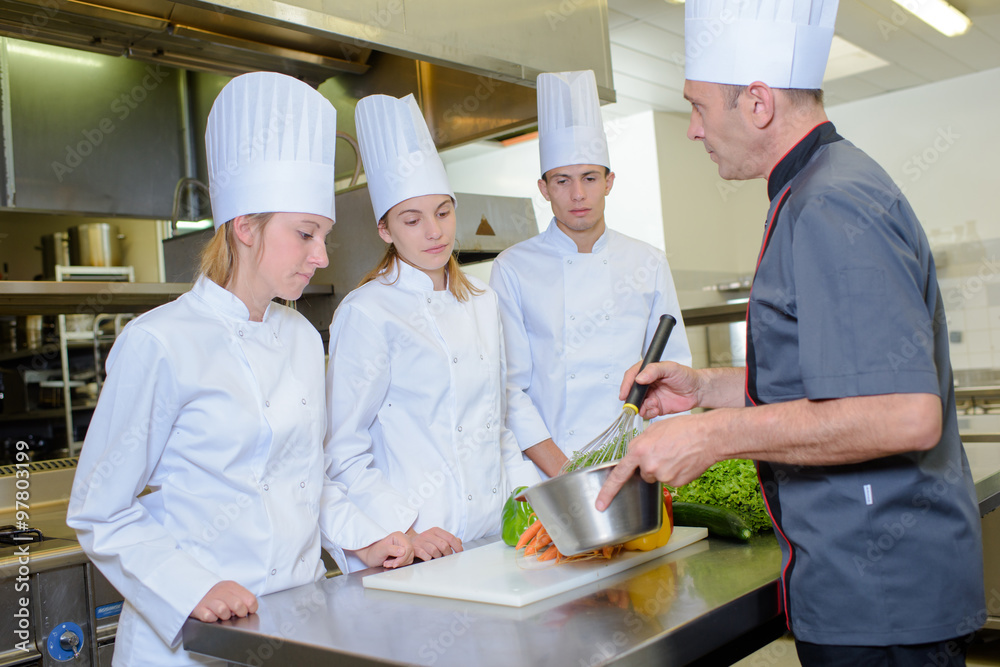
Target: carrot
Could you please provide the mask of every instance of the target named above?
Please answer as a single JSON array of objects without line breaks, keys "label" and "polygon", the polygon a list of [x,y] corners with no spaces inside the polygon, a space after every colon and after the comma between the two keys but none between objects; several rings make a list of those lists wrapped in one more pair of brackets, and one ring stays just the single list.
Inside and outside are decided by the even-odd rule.
[{"label": "carrot", "polygon": [[545,551],[538,556],[538,561],[550,560],[555,559],[561,555],[558,550],[554,544],[549,546]]},{"label": "carrot", "polygon": [[611,546],[607,546],[603,547],[603,557],[606,559],[610,559],[612,556],[613,547]]},{"label": "carrot", "polygon": [[527,544],[524,552],[526,556],[536,554],[548,544],[551,543],[551,538],[545,531],[543,527],[536,536]]},{"label": "carrot", "polygon": [[541,528],[541,521],[536,519],[536,521],[523,532],[518,541],[515,548],[519,550],[527,545],[530,540],[538,533]]}]

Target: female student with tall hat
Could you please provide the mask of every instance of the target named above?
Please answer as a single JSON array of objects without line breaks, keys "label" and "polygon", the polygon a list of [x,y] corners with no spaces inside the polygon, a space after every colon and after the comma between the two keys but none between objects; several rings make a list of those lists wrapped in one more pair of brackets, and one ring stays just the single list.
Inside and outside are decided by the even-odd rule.
[{"label": "female student with tall hat", "polygon": [[304,317],[271,299],[297,300],[317,268],[328,265],[324,241],[334,222],[334,173],[335,111],[328,101],[306,84],[276,73],[252,73],[235,78],[222,90],[210,113],[206,138],[215,233],[202,255],[201,274],[190,292],[133,320],[120,335],[108,357],[108,377],[89,428],[78,466],[66,521],[76,530],[83,550],[126,599],[116,637],[114,666],[216,664],[182,649],[179,631],[188,616],[207,622],[255,612],[256,596],[315,581],[326,573],[319,554],[322,545],[346,569],[345,552],[370,565],[398,566],[411,562],[413,549],[404,535],[384,530],[345,498],[343,488],[324,473],[323,437],[326,425],[321,337]]},{"label": "female student with tall hat", "polygon": [[350,498],[384,528],[406,532],[413,541],[415,556],[425,560],[462,550],[462,542],[499,532],[501,507],[514,486],[539,481],[533,466],[523,458],[511,432],[505,426],[505,362],[496,295],[487,285],[462,273],[453,255],[456,225],[455,200],[442,164],[413,95],[398,99],[380,94],[361,99],[355,111],[356,128],[379,235],[388,245],[384,258],[339,305],[331,324],[327,386],[329,421],[327,451]]}]

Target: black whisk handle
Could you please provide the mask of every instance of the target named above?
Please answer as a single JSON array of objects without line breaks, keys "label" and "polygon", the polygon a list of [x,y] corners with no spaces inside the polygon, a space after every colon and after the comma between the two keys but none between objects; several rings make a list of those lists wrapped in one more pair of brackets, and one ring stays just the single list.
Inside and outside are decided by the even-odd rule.
[{"label": "black whisk handle", "polygon": [[[651,342],[641,364],[640,371],[649,364],[660,360],[672,331],[676,323],[676,319],[668,314],[663,314],[660,319]],[[637,413],[645,397],[649,386],[634,382],[624,404],[635,406]]]}]

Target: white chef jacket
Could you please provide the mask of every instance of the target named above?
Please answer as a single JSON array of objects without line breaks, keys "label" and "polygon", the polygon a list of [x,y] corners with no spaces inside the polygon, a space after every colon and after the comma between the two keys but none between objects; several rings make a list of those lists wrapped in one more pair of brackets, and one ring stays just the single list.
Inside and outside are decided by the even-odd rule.
[{"label": "white chef jacket", "polygon": [[[116,637],[114,664],[136,666],[204,664],[205,660],[179,647],[181,625],[212,586],[223,580],[234,580],[258,596],[317,580],[325,573],[320,556],[321,543],[343,564],[343,549],[357,549],[385,537],[386,533],[347,500],[342,487],[325,477],[322,445],[325,429],[322,340],[313,326],[295,311],[272,302],[260,323],[249,321],[248,309],[235,295],[202,277],[189,293],[130,322],[114,345],[107,361],[108,374],[80,456],[66,522],[77,531],[81,547],[126,600]],[[150,493],[137,498],[148,485]]]},{"label": "white chef jacket", "polygon": [[677,321],[662,357],[690,366],[691,355],[670,270],[665,255],[655,247],[607,228],[589,253],[579,253],[575,242],[559,229],[554,219],[544,232],[504,250],[494,261],[489,281],[499,298],[506,348],[508,372],[508,424],[523,449],[551,438],[568,457],[598,437],[621,413],[623,403],[618,397],[624,372],[643,357],[663,313],[672,315]]},{"label": "white chef jacket", "polygon": [[540,480],[504,423],[505,408],[503,339],[495,292],[473,277],[468,279],[485,293],[462,302],[447,290],[435,291],[429,276],[400,260],[392,272],[351,292],[338,307],[331,324],[327,388],[329,422],[326,447],[331,464],[329,475],[347,487],[349,497],[387,531],[440,527],[466,542],[499,532],[502,505],[513,488]]}]

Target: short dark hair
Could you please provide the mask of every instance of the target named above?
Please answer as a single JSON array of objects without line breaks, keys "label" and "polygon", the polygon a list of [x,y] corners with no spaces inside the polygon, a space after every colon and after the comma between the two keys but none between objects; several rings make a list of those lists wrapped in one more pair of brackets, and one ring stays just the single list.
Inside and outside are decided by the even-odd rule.
[{"label": "short dark hair", "polygon": [[[604,168],[605,172],[605,176],[607,179],[607,177],[611,172],[610,168],[605,166]],[[548,183],[547,178],[547,174],[548,172],[544,173],[543,173],[541,177],[544,182]]]},{"label": "short dark hair", "polygon": [[[820,89],[796,89],[786,88],[784,89],[775,89],[784,91],[793,105],[798,107],[808,104],[813,103],[823,106],[823,91]],[[743,91],[746,90],[747,86],[722,84],[723,92],[727,110],[736,108],[738,100]]]}]

